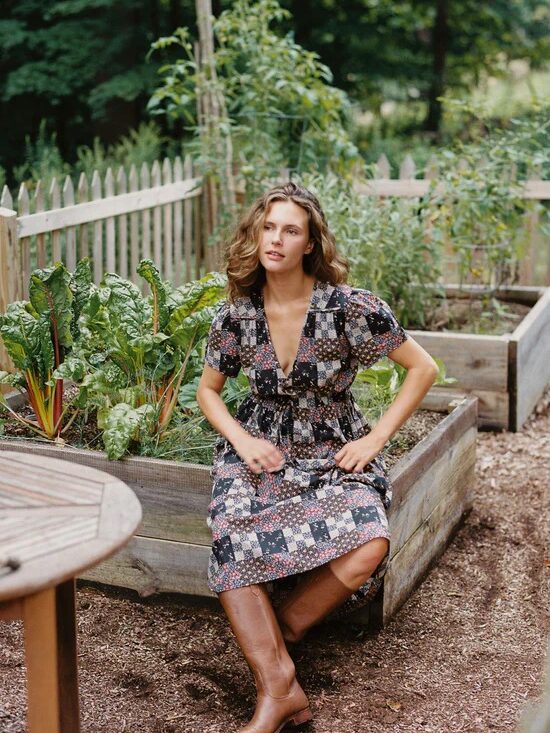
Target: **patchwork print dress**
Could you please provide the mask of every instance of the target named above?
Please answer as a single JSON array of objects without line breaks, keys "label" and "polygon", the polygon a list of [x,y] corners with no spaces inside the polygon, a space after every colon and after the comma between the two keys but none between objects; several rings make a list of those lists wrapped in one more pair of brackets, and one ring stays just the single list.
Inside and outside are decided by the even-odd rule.
[{"label": "patchwork print dress", "polygon": [[[370,291],[342,284],[336,286],[316,280],[301,334],[297,355],[288,376],[284,375],[271,340],[260,289],[233,302],[223,301],[214,318],[207,341],[205,363],[229,377],[236,377],[242,367],[251,387],[234,416],[251,435],[269,440],[279,448],[286,462],[278,472],[253,473],[223,436],[216,441],[211,476],[213,483],[207,523],[213,536],[208,572],[208,586],[215,592],[266,581],[272,594],[279,588],[283,595],[301,574],[340,556],[374,538],[389,537],[387,514],[393,494],[381,453],[359,473],[347,472],[336,465],[334,456],[344,444],[365,435],[370,430],[350,390],[359,367],[367,368],[404,342],[407,335],[386,303]],[[369,580],[349,600],[345,609],[352,610],[372,599],[379,588],[387,566],[387,555]]]}]

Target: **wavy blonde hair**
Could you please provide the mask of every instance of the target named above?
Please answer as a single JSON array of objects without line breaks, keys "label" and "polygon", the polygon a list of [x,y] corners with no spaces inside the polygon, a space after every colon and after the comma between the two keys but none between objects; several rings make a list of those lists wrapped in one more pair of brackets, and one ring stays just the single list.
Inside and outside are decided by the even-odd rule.
[{"label": "wavy blonde hair", "polygon": [[337,253],[334,235],[330,230],[324,213],[316,196],[306,188],[293,182],[288,182],[274,187],[256,199],[238,223],[224,250],[222,266],[228,277],[228,299],[232,302],[239,296],[248,295],[251,291],[260,289],[266,281],[265,269],[259,259],[258,253],[261,234],[266,214],[271,204],[277,201],[291,201],[303,208],[308,215],[309,237],[314,243],[313,251],[303,256],[303,270],[308,274],[315,275],[317,279],[334,285],[347,282],[349,263]]}]

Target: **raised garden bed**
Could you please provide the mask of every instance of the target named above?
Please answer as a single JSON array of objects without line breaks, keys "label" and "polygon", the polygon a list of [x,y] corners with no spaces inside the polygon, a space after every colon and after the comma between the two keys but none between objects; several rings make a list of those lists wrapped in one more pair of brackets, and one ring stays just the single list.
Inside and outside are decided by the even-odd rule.
[{"label": "raised garden bed", "polygon": [[[519,430],[532,411],[550,379],[550,288],[512,286],[497,292],[498,300],[531,305],[531,310],[511,333],[498,336],[471,334],[456,332],[433,332],[421,330],[409,330],[410,334],[432,355],[443,360],[448,375],[458,380],[455,386],[457,393],[471,393],[479,399],[478,417],[480,427],[491,429]],[[445,289],[449,298],[468,297],[464,292],[450,286]],[[475,293],[477,287],[469,285],[469,291]]]},{"label": "raised garden bed", "polygon": [[[142,504],[143,520],[137,535],[120,553],[83,575],[84,579],[137,590],[142,596],[163,592],[173,592],[200,596],[213,596],[206,584],[206,573],[211,537],[205,520],[211,492],[210,466],[130,456],[122,461],[109,461],[104,453],[30,441],[0,440],[0,450],[16,450],[65,459],[103,470],[119,478],[133,488]],[[431,564],[440,556],[454,531],[471,506],[470,490],[473,484],[477,422],[477,399],[468,396],[449,412],[429,434],[393,466],[390,472],[394,487],[393,503],[389,513],[389,522],[392,535],[390,546],[390,563],[381,591],[369,606],[356,613],[356,620],[373,628],[385,624],[419,584]],[[429,395],[426,402],[430,408],[444,413],[449,411],[449,396]]]}]

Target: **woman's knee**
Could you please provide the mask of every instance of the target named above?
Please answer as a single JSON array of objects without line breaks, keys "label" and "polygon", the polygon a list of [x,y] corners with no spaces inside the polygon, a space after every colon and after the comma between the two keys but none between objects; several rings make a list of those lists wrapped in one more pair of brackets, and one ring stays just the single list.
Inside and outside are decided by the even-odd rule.
[{"label": "woman's knee", "polygon": [[377,537],[367,542],[358,549],[362,557],[364,557],[366,563],[370,565],[375,562],[377,567],[389,552],[389,540],[384,537]]}]

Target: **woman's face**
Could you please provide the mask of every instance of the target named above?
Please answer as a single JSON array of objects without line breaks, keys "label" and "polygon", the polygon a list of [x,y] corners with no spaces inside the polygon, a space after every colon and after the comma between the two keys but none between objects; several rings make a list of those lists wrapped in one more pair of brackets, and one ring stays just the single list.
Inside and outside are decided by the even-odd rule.
[{"label": "woman's face", "polygon": [[264,221],[259,250],[259,260],[266,270],[270,272],[288,272],[298,268],[303,271],[302,262],[303,256],[313,250],[313,242],[310,242],[309,235],[308,214],[303,208],[291,201],[277,201],[272,203],[266,212]]}]

